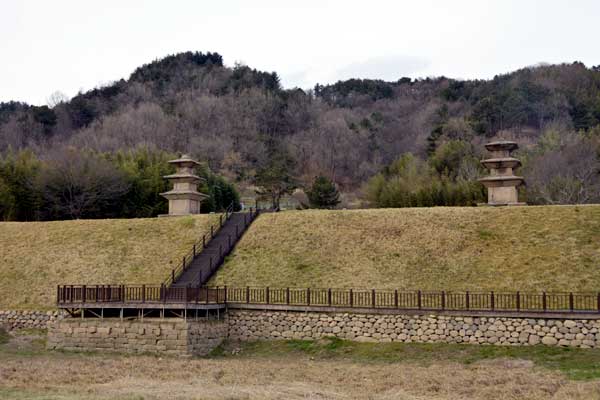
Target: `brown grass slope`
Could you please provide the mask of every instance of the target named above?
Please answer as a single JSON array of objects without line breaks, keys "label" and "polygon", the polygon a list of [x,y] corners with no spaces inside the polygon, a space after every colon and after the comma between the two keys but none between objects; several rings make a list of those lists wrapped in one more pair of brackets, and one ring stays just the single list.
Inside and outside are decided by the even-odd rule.
[{"label": "brown grass slope", "polygon": [[436,208],[339,211],[311,210],[264,214],[254,222],[224,266],[213,280],[213,284],[234,286],[307,287],[351,287],[444,290],[600,291],[600,206],[541,206],[506,208]]},{"label": "brown grass slope", "polygon": [[193,217],[175,218],[92,220],[45,222],[0,222],[0,309],[51,308],[55,303],[56,284],[101,284],[114,283],[159,284],[167,277],[169,272],[191,248],[192,244],[203,234],[209,231],[211,224],[217,224],[217,215],[202,215]]}]

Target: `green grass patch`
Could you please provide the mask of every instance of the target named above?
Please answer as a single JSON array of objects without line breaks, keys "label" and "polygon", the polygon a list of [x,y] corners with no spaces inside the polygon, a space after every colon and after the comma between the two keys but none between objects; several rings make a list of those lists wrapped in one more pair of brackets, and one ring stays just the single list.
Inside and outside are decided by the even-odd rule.
[{"label": "green grass patch", "polygon": [[457,344],[384,343],[360,343],[331,337],[314,341],[300,340],[239,342],[228,342],[219,347],[219,350],[212,353],[210,357],[275,358],[306,357],[316,360],[342,360],[363,363],[417,363],[423,365],[430,365],[440,362],[455,362],[467,365],[485,361],[502,359],[531,361],[538,367],[561,371],[569,378],[575,380],[583,380],[600,379],[600,349],[585,349],[538,346],[494,346]]},{"label": "green grass patch", "polygon": [[0,327],[0,345],[8,343],[9,339],[9,337],[8,333],[4,328]]}]

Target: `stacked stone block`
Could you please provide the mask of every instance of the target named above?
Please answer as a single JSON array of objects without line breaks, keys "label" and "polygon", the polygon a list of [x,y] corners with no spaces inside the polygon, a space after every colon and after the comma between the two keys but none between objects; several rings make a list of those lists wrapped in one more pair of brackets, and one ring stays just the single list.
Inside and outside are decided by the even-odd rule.
[{"label": "stacked stone block", "polygon": [[204,355],[220,344],[227,334],[227,327],[225,321],[202,321],[175,319],[150,319],[131,321],[122,321],[118,319],[66,319],[49,325],[47,348],[52,349],[58,349],[76,351],[93,351],[167,354],[180,356],[191,355]]}]

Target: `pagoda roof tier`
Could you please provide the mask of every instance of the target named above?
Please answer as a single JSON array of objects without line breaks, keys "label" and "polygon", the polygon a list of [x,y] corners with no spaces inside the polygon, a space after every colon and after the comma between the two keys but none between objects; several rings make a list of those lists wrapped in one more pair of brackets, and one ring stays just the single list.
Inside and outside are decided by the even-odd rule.
[{"label": "pagoda roof tier", "polygon": [[172,190],[167,192],[161,193],[161,197],[162,196],[170,200],[181,199],[188,199],[201,200],[210,196],[196,191],[188,190]]},{"label": "pagoda roof tier", "polygon": [[175,180],[186,181],[203,181],[204,179],[196,175],[187,173],[174,173],[176,174],[172,174],[168,175],[162,177],[165,179]]},{"label": "pagoda roof tier", "polygon": [[495,176],[490,176],[478,179],[478,181],[485,185],[487,187],[504,187],[519,186],[524,182],[524,178],[520,176],[510,175],[493,175]]},{"label": "pagoda roof tier", "polygon": [[180,158],[173,160],[168,161],[168,163],[173,164],[185,164],[196,165],[200,165],[200,163],[195,160],[194,160],[188,155],[182,155]]},{"label": "pagoda roof tier", "polygon": [[521,164],[520,160],[510,157],[504,157],[500,158],[495,158],[485,159],[481,161],[482,165],[489,169],[508,168],[515,168],[520,166]]},{"label": "pagoda roof tier", "polygon": [[507,141],[501,140],[503,141],[497,141],[488,143],[484,145],[487,150],[490,151],[499,151],[503,150],[510,151],[518,149],[518,144],[515,142],[511,141]]}]

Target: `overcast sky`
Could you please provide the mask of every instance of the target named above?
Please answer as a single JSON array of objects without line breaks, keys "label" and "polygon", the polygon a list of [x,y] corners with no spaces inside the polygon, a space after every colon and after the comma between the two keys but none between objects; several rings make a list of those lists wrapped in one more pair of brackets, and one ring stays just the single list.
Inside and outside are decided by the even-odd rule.
[{"label": "overcast sky", "polygon": [[254,68],[278,72],[285,87],[311,88],[316,83],[329,83],[352,77],[394,80],[404,76],[415,78],[441,75],[457,78],[490,78],[495,75],[542,62],[554,63],[580,61],[589,66],[600,64],[600,1],[596,0],[489,0],[333,1],[317,0],[233,1],[167,0],[147,1],[121,0],[73,1],[59,0],[0,0],[0,101],[17,100],[39,105],[45,104],[51,92],[60,91],[70,97],[78,92],[127,77],[136,67],[166,55],[189,50],[220,52],[228,66],[240,61]]}]

